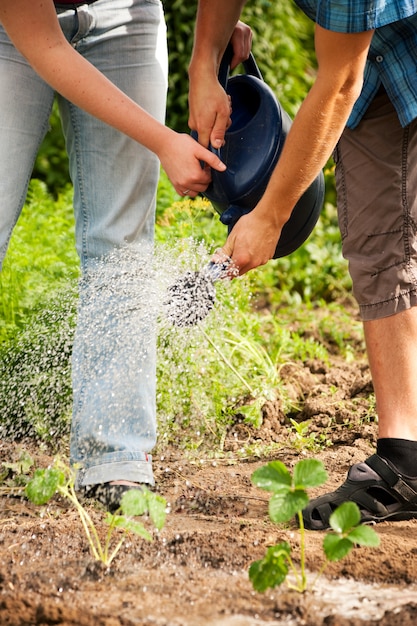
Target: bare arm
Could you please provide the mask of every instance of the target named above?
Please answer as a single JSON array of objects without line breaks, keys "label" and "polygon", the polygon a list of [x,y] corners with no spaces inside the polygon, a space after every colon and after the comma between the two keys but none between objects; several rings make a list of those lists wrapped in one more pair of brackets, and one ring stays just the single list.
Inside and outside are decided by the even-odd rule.
[{"label": "bare arm", "polygon": [[272,258],[284,224],[288,220],[297,201],[317,176],[329,158],[344,128],[353,106],[362,89],[364,68],[373,31],[355,34],[338,34],[317,26],[315,42],[318,65],[317,79],[300,108],[286,140],[284,148],[264,195],[253,211],[240,219],[232,231],[223,249],[226,255],[231,256],[240,269],[241,274],[266,262]]},{"label": "bare arm", "polygon": [[[208,146],[210,142],[213,147],[218,148],[222,145],[225,132],[230,122],[230,105],[228,97],[218,81],[218,70],[224,52],[233,34],[246,0],[199,0],[196,21],[193,51],[189,69],[190,87],[189,99],[190,109],[189,126],[198,132],[199,142],[204,146]],[[249,56],[251,37],[250,28],[246,35],[246,40],[243,46],[242,55]],[[235,56],[232,62],[232,66],[237,65],[236,50],[234,46]],[[238,28],[247,28],[245,24],[239,23]],[[243,43],[245,37],[243,33]]]},{"label": "bare arm", "polygon": [[193,189],[192,196],[205,189],[210,179],[209,172],[201,169],[200,159],[216,169],[224,169],[218,158],[200,146],[187,135],[180,135],[161,124],[129,98],[71,47],[63,35],[57,19],[52,0],[0,0],[0,20],[17,49],[23,54],[37,73],[56,90],[79,107],[131,137],[158,155],[165,170],[179,193],[187,189]]}]

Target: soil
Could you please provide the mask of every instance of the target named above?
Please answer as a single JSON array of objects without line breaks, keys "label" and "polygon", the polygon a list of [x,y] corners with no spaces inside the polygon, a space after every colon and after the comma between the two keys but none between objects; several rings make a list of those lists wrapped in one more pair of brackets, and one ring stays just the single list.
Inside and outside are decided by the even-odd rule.
[{"label": "soil", "polygon": [[[299,563],[299,534],[295,523],[277,527],[268,518],[268,493],[252,486],[251,473],[270,459],[281,459],[290,469],[301,456],[322,459],[330,477],[325,486],[311,491],[310,497],[333,489],[344,479],[350,464],[361,461],[374,451],[377,427],[369,403],[371,384],[366,364],[334,362],[330,368],[313,362],[287,368],[281,372],[289,388],[302,389],[305,399],[303,413],[297,416],[297,421],[311,420],[309,431],[296,438],[278,404],[265,405],[263,425],[257,430],[240,421],[232,425],[225,441],[223,458],[199,457],[170,448],[157,452],[153,459],[158,491],[168,500],[170,510],[164,528],[149,542],[130,534],[111,567],[107,569],[92,558],[79,518],[73,508],[57,498],[46,507],[36,507],[23,498],[9,495],[0,498],[0,625],[5,626],[39,625],[94,626],[250,626],[262,625],[327,626],[409,625],[417,623],[417,520],[377,524],[375,528],[381,539],[380,548],[356,548],[343,560],[329,566],[313,588],[302,594],[289,590],[286,584],[261,594],[254,591],[247,574],[250,563],[264,556],[266,547],[285,540],[291,544],[295,561]],[[24,447],[43,468],[52,461],[53,453],[28,441],[0,443],[0,463],[16,459]],[[306,556],[310,582],[321,566],[323,532],[308,532]],[[102,509],[90,502],[85,504],[103,537],[106,530]],[[263,451],[263,456],[242,457],[239,451],[246,444]],[[311,446],[315,441],[323,444],[319,452]]]}]

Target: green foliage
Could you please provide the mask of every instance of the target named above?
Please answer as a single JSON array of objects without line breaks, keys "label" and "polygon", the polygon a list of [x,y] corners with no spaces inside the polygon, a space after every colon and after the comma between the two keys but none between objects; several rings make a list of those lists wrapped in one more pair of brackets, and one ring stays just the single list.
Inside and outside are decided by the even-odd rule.
[{"label": "green foliage", "polygon": [[296,464],[293,478],[283,463],[279,461],[273,461],[253,473],[252,480],[258,487],[273,493],[269,503],[269,514],[273,522],[280,523],[288,521],[308,504],[307,488],[322,485],[328,478],[321,462],[314,459],[303,460]]},{"label": "green foliage", "polygon": [[[69,501],[75,508],[79,516],[93,556],[97,560],[109,567],[122,546],[129,532],[134,533],[146,540],[152,541],[152,535],[142,524],[133,518],[147,514],[157,530],[161,530],[164,526],[166,514],[166,502],[164,498],[145,489],[141,490],[133,489],[126,492],[122,497],[120,509],[113,514],[107,513],[105,519],[108,529],[104,541],[101,540],[96,527],[91,517],[79,501],[75,489],[75,471],[56,457],[53,466],[46,469],[37,469],[25,489],[26,496],[36,505],[46,505],[56,493]],[[122,535],[118,539],[116,545],[112,548],[114,533],[116,529],[122,531]]]},{"label": "green foliage", "polygon": [[72,206],[72,190],[68,187],[54,199],[49,193],[44,184],[37,180],[31,180],[26,203],[13,233],[0,275],[0,343],[15,333],[16,328],[21,329],[27,326],[30,317],[37,314],[38,307],[53,298],[53,293],[65,288],[79,275],[78,262],[74,240],[74,222]]},{"label": "green foliage", "polygon": [[[347,313],[330,300],[343,293],[343,287],[330,293],[327,281],[343,284],[345,266],[340,254],[340,243],[329,235],[337,227],[329,222],[326,228],[318,225],[308,242],[288,258],[276,260],[231,283],[217,282],[216,307],[203,324],[196,328],[181,330],[161,324],[158,335],[158,413],[160,420],[160,442],[175,441],[193,448],[204,444],[208,449],[221,450],[231,423],[242,419],[258,428],[262,421],[262,407],[266,400],[279,400],[284,411],[294,416],[299,409],[295,400],[288,397],[279,372],[285,363],[313,359],[328,362],[327,344],[343,351],[352,322],[347,323]],[[13,234],[0,278],[0,414],[0,433],[4,436],[33,436],[40,440],[54,441],[68,434],[71,417],[71,398],[70,361],[77,303],[78,258],[74,246],[74,228],[70,189],[54,200],[40,181],[32,181],[28,200]],[[224,243],[227,231],[209,202],[201,198],[193,200],[179,198],[162,171],[159,184],[155,250],[168,258],[157,267],[161,273],[172,271],[171,264],[183,263],[184,270],[202,268],[213,250]],[[311,259],[306,251],[312,245],[319,250],[328,249],[326,267]],[[317,317],[316,306],[328,307],[328,316]],[[299,444],[302,448],[307,438],[300,432]],[[312,293],[310,306],[301,301]],[[312,449],[321,441],[310,441]],[[326,213],[334,219],[330,208]]]},{"label": "green foliage", "polygon": [[335,534],[330,533],[326,535],[323,541],[323,547],[326,558],[330,561],[338,561],[344,558],[351,550],[355,545],[371,547],[379,547],[379,537],[371,526],[360,525],[360,513],[357,505],[352,502],[345,502],[339,506],[337,510],[332,515],[330,519],[330,524]]},{"label": "green foliage", "polygon": [[44,309],[37,303],[37,308],[28,315],[27,326],[23,331],[17,327],[9,340],[0,344],[0,436],[18,438],[31,437],[41,441],[49,441],[58,443],[60,437],[68,435],[70,426],[72,397],[71,380],[71,357],[76,311],[76,296],[73,288],[60,293],[56,292],[54,298],[44,303]]},{"label": "green foliage", "polygon": [[280,544],[268,547],[263,559],[252,563],[249,569],[249,576],[255,590],[259,592],[264,592],[269,588],[273,588],[280,585],[286,580],[289,570],[289,563],[291,556],[291,547],[288,542],[281,542]]},{"label": "green foliage", "polygon": [[[264,558],[251,564],[248,573],[255,590],[262,592],[281,584],[285,581],[290,570],[294,575],[295,583],[287,582],[288,587],[302,593],[307,589],[307,579],[305,563],[306,537],[302,513],[309,501],[307,489],[321,485],[327,480],[327,474],[322,463],[315,459],[304,459],[295,464],[293,476],[281,461],[273,461],[255,471],[252,475],[252,481],[256,486],[272,493],[269,503],[269,517],[276,524],[287,522],[296,516],[299,524],[300,542],[300,567],[298,571],[291,556],[291,547],[286,541],[268,548]],[[332,514],[329,520],[332,531],[326,534],[323,541],[324,562],[316,578],[322,574],[328,562],[342,560],[356,545],[375,547],[379,546],[379,538],[375,531],[368,526],[360,525],[360,514],[358,506],[352,502],[344,502]]]},{"label": "green foliage", "polygon": [[71,398],[70,361],[76,310],[76,283],[79,273],[78,257],[74,246],[74,222],[72,206],[72,192],[69,187],[53,199],[44,184],[37,180],[31,180],[27,201],[13,233],[0,276],[0,423],[0,436],[33,436],[40,439],[56,440],[57,436],[68,433],[71,411]]},{"label": "green foliage", "polygon": [[307,450],[319,450],[327,446],[331,445],[331,440],[327,438],[325,433],[321,432],[320,433],[310,432],[310,428],[311,420],[306,420],[299,422],[289,417],[289,421],[295,433],[295,436],[292,440],[292,444],[296,449],[304,451]]},{"label": "green foliage", "polygon": [[68,166],[68,159],[60,119],[57,102],[55,99],[49,122],[49,128],[40,147],[31,177],[44,182],[51,193],[55,195],[68,185],[70,181]]}]

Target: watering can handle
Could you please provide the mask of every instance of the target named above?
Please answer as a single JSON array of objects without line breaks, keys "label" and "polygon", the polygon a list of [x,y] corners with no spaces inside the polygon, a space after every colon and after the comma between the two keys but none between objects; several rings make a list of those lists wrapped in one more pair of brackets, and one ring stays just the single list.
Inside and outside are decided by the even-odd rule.
[{"label": "watering can handle", "polygon": [[[233,47],[229,44],[222,58],[219,69],[218,80],[225,90],[227,85],[229,76],[230,68],[231,61],[233,56]],[[261,80],[263,80],[262,75],[251,52],[247,60],[242,62],[244,68],[247,75],[255,76]]]}]

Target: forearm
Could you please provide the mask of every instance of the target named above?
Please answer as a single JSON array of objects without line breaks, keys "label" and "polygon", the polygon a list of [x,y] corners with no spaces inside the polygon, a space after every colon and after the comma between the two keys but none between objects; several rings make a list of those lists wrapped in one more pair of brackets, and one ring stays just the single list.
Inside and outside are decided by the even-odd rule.
[{"label": "forearm", "polygon": [[[189,69],[189,107],[190,111],[189,122],[190,128],[198,132],[198,140],[204,147],[210,144],[218,149],[223,144],[225,132],[229,125],[231,112],[230,103],[225,91],[218,81],[218,71],[223,54],[231,38],[235,27],[239,19],[244,0],[199,0],[195,30],[193,51]],[[247,39],[250,47],[250,38]]]},{"label": "forearm", "polygon": [[237,23],[246,0],[199,0],[196,19],[193,51],[189,71],[191,77],[195,71],[197,74],[208,72],[217,77],[218,70],[221,59]]},{"label": "forearm", "polygon": [[72,47],[65,39],[60,28],[52,1],[32,0],[0,0],[0,20],[8,33],[12,41],[38,74],[59,93],[79,107],[131,137],[157,154],[166,138],[173,132],[158,122],[129,98],[78,53]]},{"label": "forearm", "polygon": [[355,99],[354,95],[348,96],[336,92],[326,98],[321,90],[320,85],[316,82],[301,106],[288,134],[282,153],[265,192],[256,209],[260,214],[266,213],[276,224],[280,229],[289,218],[294,207],[298,200],[319,174],[328,160],[345,126]]},{"label": "forearm", "polygon": [[354,35],[341,35],[316,27],[316,50],[318,62],[318,74],[314,84],[299,110],[292,125],[279,160],[263,198],[256,209],[262,214],[267,215],[280,229],[289,218],[293,208],[298,200],[318,175],[326,163],[346,125],[349,116],[363,85],[363,73],[372,32],[361,33]]},{"label": "forearm", "polygon": [[74,104],[106,123],[116,128],[152,151],[158,155],[164,139],[173,132],[158,121],[127,96],[79,54],[70,47],[69,50],[56,50],[52,56],[51,60],[56,69],[51,69],[50,64],[44,64],[42,59],[28,58],[35,70],[58,92]]},{"label": "forearm", "polygon": [[[192,197],[205,190],[210,181],[210,167],[221,171],[226,168],[216,155],[202,147],[187,134],[179,134],[160,123],[122,92],[92,65],[73,49],[64,37],[58,21],[52,0],[0,0],[0,20],[14,45],[26,58],[35,71],[53,88],[73,103],[99,119],[127,135],[156,154],[177,192],[182,195],[186,193]],[[207,167],[201,168],[201,162],[205,162]]]}]

